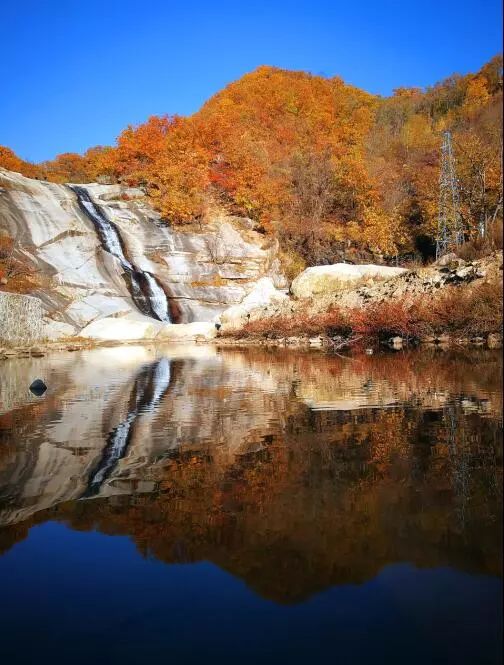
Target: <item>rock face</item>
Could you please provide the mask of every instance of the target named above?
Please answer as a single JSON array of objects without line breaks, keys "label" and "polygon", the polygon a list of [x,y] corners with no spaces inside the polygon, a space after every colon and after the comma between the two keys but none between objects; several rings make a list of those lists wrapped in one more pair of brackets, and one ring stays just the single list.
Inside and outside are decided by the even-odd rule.
[{"label": "rock face", "polygon": [[309,267],[294,279],[291,286],[291,293],[298,299],[311,297],[315,295],[328,294],[339,291],[351,282],[356,282],[363,279],[370,280],[383,280],[403,274],[407,269],[375,265],[356,265],[340,263],[332,265]]},{"label": "rock face", "polygon": [[[33,180],[0,168],[0,233],[6,233],[15,240],[19,252],[39,273],[43,285],[34,295],[40,299],[44,307],[46,336],[55,339],[76,336],[116,339],[133,339],[163,335],[169,326],[140,312],[132,297],[124,267],[116,255],[105,250],[93,223],[79,204],[76,192],[67,186]],[[276,245],[254,230],[248,220],[231,217],[213,220],[202,232],[180,232],[168,227],[147,203],[141,190],[114,185],[87,184],[82,186],[93,202],[118,231],[126,260],[138,270],[152,275],[169,298],[171,320],[175,323],[209,322],[229,307],[241,303],[260,278],[267,276],[277,283],[282,282],[278,267]]]},{"label": "rock face", "polygon": [[240,304],[231,307],[223,312],[219,319],[223,332],[231,331],[240,329],[250,320],[259,317],[261,310],[284,302],[288,299],[287,293],[276,288],[270,278],[262,278],[256,284],[252,292],[247,295]]}]

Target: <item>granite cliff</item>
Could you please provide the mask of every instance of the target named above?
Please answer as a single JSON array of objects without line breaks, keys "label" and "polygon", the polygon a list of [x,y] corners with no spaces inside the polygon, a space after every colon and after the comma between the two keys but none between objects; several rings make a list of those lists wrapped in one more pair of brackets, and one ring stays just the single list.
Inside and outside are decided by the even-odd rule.
[{"label": "granite cliff", "polygon": [[[87,184],[80,186],[67,186],[35,180],[0,168],[0,234],[14,240],[15,253],[37,273],[39,285],[32,294],[43,303],[44,335],[50,339],[78,337],[97,339],[122,340],[160,337],[175,338],[211,334],[214,319],[228,307],[240,304],[256,287],[258,281],[266,279],[270,287],[285,285],[278,268],[276,243],[256,231],[249,219],[215,215],[201,230],[182,232],[165,224],[147,202],[141,189],[116,185]],[[9,286],[6,282],[0,289],[9,292]]]}]

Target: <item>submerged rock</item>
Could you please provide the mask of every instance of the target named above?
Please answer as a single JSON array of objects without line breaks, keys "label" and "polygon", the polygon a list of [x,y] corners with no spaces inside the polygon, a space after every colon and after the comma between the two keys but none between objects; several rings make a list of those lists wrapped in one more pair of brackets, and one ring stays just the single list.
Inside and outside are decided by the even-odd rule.
[{"label": "submerged rock", "polygon": [[47,387],[43,380],[39,379],[35,379],[32,383],[29,388],[32,393],[37,396],[41,396],[42,395],[46,392],[47,388]]},{"label": "submerged rock", "polygon": [[399,350],[403,348],[403,345],[404,341],[402,337],[398,336],[395,336],[389,339],[389,346],[395,350]]}]

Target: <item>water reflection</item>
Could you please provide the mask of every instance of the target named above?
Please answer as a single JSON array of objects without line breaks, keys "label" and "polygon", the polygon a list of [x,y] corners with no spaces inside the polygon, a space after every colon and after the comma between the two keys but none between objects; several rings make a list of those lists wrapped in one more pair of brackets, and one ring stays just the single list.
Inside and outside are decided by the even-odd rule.
[{"label": "water reflection", "polygon": [[140,370],[134,381],[126,418],[119,423],[110,433],[107,437],[103,453],[96,467],[92,472],[88,485],[82,497],[90,497],[98,494],[103,483],[110,475],[120,459],[125,455],[131,436],[133,428],[141,414],[153,411],[168,389],[171,377],[169,360],[165,357]]},{"label": "water reflection", "polygon": [[[468,572],[499,575],[501,558],[502,422],[499,355],[483,351],[468,358],[458,354],[409,354],[351,360],[300,352],[223,351],[207,348],[154,350],[144,347],[67,354],[39,359],[19,359],[3,366],[1,381],[3,413],[0,417],[0,546],[6,551],[26,536],[33,525],[56,519],[79,529],[131,536],[140,552],[168,563],[208,560],[246,581],[258,594],[281,603],[296,603],[334,585],[367,581],[388,564],[407,561],[421,567],[450,566]],[[50,386],[43,399],[35,399],[26,389],[36,374]]]}]

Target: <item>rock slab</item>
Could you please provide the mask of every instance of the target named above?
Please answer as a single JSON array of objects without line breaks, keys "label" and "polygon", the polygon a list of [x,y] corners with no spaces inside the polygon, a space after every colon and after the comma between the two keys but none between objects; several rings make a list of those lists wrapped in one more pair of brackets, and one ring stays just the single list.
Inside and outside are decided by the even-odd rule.
[{"label": "rock slab", "polygon": [[357,265],[342,263],[337,264],[311,267],[305,270],[293,280],[291,287],[292,295],[298,299],[308,298],[318,295],[334,293],[348,287],[349,283],[362,280],[375,281],[385,280],[405,273],[407,269],[376,265]]}]

